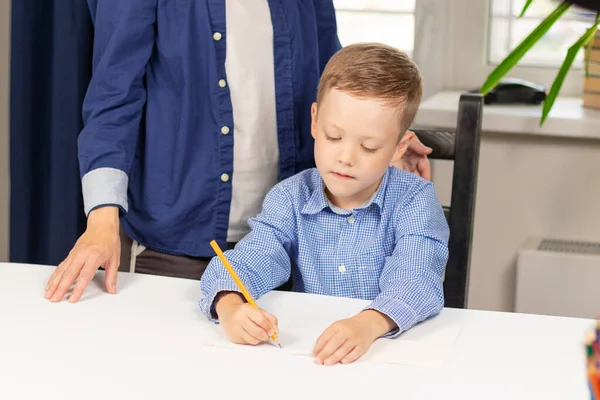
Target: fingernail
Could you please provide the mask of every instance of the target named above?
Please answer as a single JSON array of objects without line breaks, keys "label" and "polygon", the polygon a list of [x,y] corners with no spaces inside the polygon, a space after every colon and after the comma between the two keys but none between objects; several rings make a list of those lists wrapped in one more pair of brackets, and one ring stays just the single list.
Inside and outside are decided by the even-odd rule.
[{"label": "fingernail", "polygon": [[322,360],[320,358],[316,358],[315,361],[316,364],[320,365],[322,364]]},{"label": "fingernail", "polygon": [[58,295],[55,294],[51,299],[51,301],[56,302],[58,299]]},{"label": "fingernail", "polygon": [[325,365],[329,366],[332,365],[332,361],[330,359],[326,359],[328,360],[325,360]]},{"label": "fingernail", "polygon": [[269,338],[270,337],[274,335],[274,331],[272,330],[271,329],[268,333]]}]

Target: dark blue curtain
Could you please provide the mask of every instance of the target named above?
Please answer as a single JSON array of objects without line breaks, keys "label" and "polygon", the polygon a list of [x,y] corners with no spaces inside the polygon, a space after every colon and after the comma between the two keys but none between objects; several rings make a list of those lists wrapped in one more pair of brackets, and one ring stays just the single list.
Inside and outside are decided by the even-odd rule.
[{"label": "dark blue curtain", "polygon": [[77,138],[82,126],[81,105],[91,74],[93,29],[86,0],[17,0],[12,2],[11,47],[10,152],[10,257],[11,261],[55,265],[64,259],[85,227],[77,154]]}]

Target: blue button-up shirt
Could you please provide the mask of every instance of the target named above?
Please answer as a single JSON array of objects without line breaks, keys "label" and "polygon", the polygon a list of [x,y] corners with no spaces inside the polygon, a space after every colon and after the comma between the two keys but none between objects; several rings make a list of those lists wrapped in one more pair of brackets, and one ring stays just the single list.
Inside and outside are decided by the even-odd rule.
[{"label": "blue button-up shirt", "polygon": [[[226,241],[233,180],[221,180],[223,174],[233,175],[233,145],[235,136],[229,88],[218,86],[219,79],[226,79],[225,62],[227,38],[225,0],[88,0],[95,29],[92,79],[83,106],[84,128],[79,137],[79,157],[86,214],[101,205],[116,205],[123,211],[123,227],[133,239],[155,250],[192,256],[209,256],[213,254],[209,242],[215,238],[223,247]],[[274,74],[276,98],[276,113],[281,180],[313,166],[313,140],[310,133],[310,105],[315,99],[319,77],[327,61],[340,47],[336,32],[335,13],[332,0],[268,0],[273,28]],[[228,134],[220,134],[223,125],[231,128]]]},{"label": "blue button-up shirt", "polygon": [[[251,232],[233,249],[224,253],[255,299],[285,283],[292,276],[293,291],[372,300],[368,307],[389,316],[399,328],[387,336],[393,336],[440,312],[444,304],[442,276],[448,257],[449,228],[433,184],[398,168],[389,166],[375,195],[362,207],[344,211],[331,206],[324,193],[322,179],[316,169],[307,170],[276,185],[266,197],[261,214],[250,220]],[[214,319],[212,304],[217,293],[221,291],[238,291],[236,285],[219,259],[214,257],[200,281],[203,297],[199,302],[200,308],[210,319]]]}]

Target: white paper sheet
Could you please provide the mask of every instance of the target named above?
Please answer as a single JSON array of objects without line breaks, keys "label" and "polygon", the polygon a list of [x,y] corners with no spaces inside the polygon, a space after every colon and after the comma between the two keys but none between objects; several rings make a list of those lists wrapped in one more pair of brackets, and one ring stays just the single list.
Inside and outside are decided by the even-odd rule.
[{"label": "white paper sheet", "polygon": [[[208,330],[208,334],[199,339],[203,345],[260,352],[283,352],[287,354],[302,356],[311,356],[316,340],[328,326],[338,320],[350,317],[361,311],[370,302],[361,300],[348,299],[302,294],[287,295],[283,298],[273,291],[257,301],[260,307],[268,311],[277,317],[279,322],[279,339],[282,349],[271,343],[264,343],[257,346],[239,345],[231,342],[226,336],[221,326],[208,321],[204,322],[213,326]],[[462,324],[454,322],[443,313],[415,326],[395,339],[379,339],[373,343],[368,352],[361,357],[361,361],[427,367],[436,367],[443,366],[451,351],[462,329]]]}]

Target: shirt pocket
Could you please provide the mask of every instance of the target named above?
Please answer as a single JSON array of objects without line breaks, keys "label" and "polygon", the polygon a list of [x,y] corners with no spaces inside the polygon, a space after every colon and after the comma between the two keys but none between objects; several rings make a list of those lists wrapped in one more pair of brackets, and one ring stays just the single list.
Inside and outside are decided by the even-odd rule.
[{"label": "shirt pocket", "polygon": [[384,247],[381,245],[373,245],[364,251],[360,252],[355,258],[354,263],[354,267],[356,271],[355,278],[357,288],[360,292],[360,297],[364,299],[373,300],[380,292],[380,280],[385,264],[387,257]]},{"label": "shirt pocket", "polygon": [[386,258],[392,255],[394,248],[394,241],[390,238],[386,238],[379,234],[373,234],[359,242],[356,243],[355,249],[354,260],[357,266],[367,270],[381,270],[386,262]]},{"label": "shirt pocket", "polygon": [[385,264],[386,259],[388,255],[385,248],[381,244],[374,243],[365,250],[358,253],[355,259],[355,266],[361,270],[370,271],[378,271],[380,272]]}]

